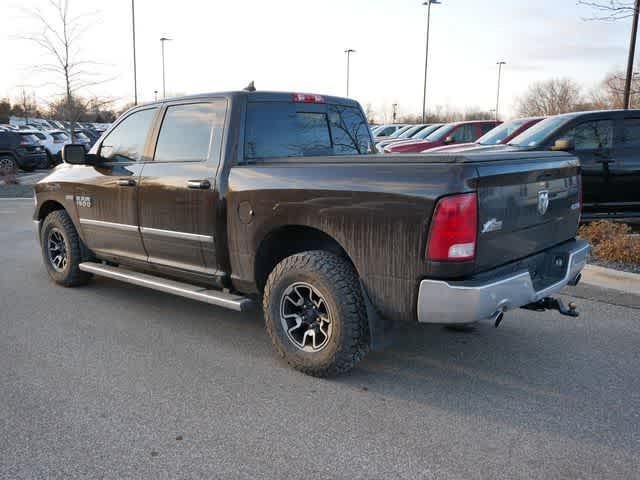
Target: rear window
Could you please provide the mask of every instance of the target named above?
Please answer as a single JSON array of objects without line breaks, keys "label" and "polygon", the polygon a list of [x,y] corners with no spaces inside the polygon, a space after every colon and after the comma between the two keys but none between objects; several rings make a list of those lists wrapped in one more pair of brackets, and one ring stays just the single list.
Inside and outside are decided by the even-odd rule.
[{"label": "rear window", "polygon": [[67,135],[61,132],[54,132],[50,135],[56,140],[65,140],[68,138]]},{"label": "rear window", "polygon": [[21,143],[38,144],[39,144],[38,138],[34,135],[30,133],[20,133],[21,141]]},{"label": "rear window", "polygon": [[333,105],[319,105],[258,102],[248,104],[245,139],[245,158],[250,160],[283,157],[298,157],[365,154],[369,152],[370,144],[369,127],[360,111],[356,108]]}]

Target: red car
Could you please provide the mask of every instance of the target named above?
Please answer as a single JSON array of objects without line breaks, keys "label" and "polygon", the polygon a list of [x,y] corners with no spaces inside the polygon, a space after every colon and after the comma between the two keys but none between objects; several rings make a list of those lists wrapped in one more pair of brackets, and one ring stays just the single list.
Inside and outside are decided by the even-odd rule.
[{"label": "red car", "polygon": [[479,121],[466,121],[447,124],[437,130],[422,140],[409,141],[396,143],[385,147],[384,151],[388,153],[416,153],[442,146],[449,145],[473,142],[486,133],[493,129],[502,122],[484,120]]},{"label": "red car", "polygon": [[475,142],[471,143],[455,144],[429,149],[430,153],[439,152],[456,152],[473,148],[473,149],[509,143],[514,138],[520,134],[545,118],[546,117],[531,117],[512,120],[503,124],[499,125],[481,137]]}]

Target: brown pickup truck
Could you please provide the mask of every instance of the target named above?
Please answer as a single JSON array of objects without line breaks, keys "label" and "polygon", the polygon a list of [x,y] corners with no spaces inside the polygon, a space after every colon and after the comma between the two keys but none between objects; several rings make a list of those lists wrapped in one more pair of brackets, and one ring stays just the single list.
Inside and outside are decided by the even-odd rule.
[{"label": "brown pickup truck", "polygon": [[502,153],[467,155],[372,155],[373,140],[360,105],[349,99],[307,94],[242,91],[186,97],[135,107],[113,124],[86,155],[82,146],[67,145],[63,152],[64,162],[36,186],[35,224],[47,271],[55,282],[68,287],[87,283],[94,274],[241,311],[262,301],[267,330],[278,353],[294,367],[311,375],[337,374],[351,369],[370,349],[383,347],[397,322],[419,322],[463,325],[487,319],[498,324],[507,310],[522,307],[538,310],[553,308],[571,316],[577,313],[549,296],[579,279],[589,245],[574,238],[581,215],[579,162],[564,152]]}]

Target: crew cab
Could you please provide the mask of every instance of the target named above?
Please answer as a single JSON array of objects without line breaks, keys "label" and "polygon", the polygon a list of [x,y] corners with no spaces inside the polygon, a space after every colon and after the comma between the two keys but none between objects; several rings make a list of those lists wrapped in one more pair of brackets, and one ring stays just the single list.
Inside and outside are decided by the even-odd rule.
[{"label": "crew cab", "polygon": [[569,284],[576,284],[586,260],[589,245],[574,238],[581,214],[578,159],[564,152],[498,153],[487,155],[372,155],[373,140],[360,105],[353,100],[313,94],[243,91],[184,97],[138,106],[125,113],[109,128],[87,154],[81,145],[65,145],[62,164],[36,185],[34,221],[47,272],[56,283],[69,287],[88,283],[94,274],[241,311],[263,304],[266,327],[276,351],[292,366],[311,375],[324,376],[349,371],[370,350],[385,347],[399,321],[464,325],[487,319],[499,324],[507,310],[522,307],[538,310],[553,308],[574,316],[576,312],[550,296]]}]

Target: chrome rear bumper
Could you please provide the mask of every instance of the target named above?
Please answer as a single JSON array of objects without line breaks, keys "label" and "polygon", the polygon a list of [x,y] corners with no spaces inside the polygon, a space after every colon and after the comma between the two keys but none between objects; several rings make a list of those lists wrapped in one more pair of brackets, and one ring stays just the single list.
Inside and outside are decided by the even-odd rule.
[{"label": "chrome rear bumper", "polygon": [[437,280],[423,280],[420,284],[417,308],[418,321],[422,323],[463,324],[485,319],[494,318],[497,314],[535,302],[559,291],[569,284],[575,284],[581,271],[586,264],[590,245],[584,241],[575,241],[564,253],[569,254],[564,276],[556,283],[536,291],[528,270],[482,282],[472,280],[468,281],[452,282]]}]

